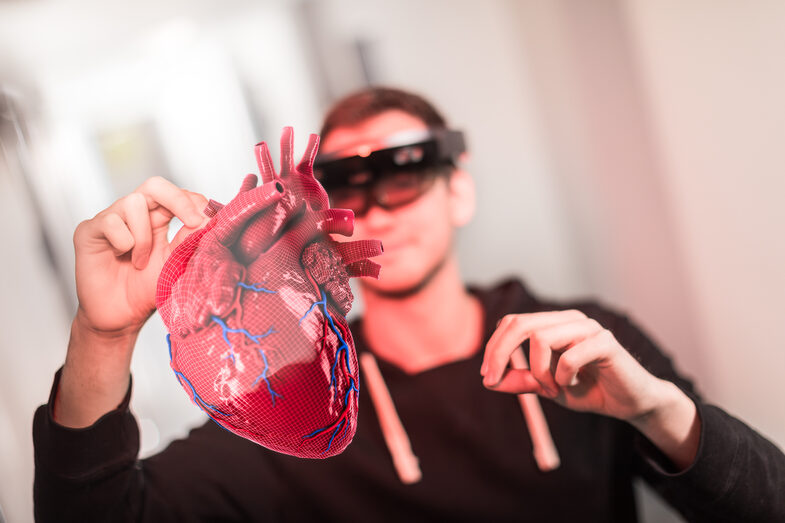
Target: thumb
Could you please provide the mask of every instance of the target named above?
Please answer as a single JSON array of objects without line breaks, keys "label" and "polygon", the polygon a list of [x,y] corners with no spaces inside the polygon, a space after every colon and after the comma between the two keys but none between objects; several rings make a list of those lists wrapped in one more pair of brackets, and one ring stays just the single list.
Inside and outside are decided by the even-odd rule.
[{"label": "thumb", "polygon": [[219,202],[210,201],[202,194],[190,191],[185,191],[188,197],[195,205],[199,209],[204,209],[199,213],[203,218],[202,222],[198,225],[194,227],[189,227],[184,224],[175,235],[169,245],[170,252],[174,250],[188,235],[204,227],[222,206]]},{"label": "thumb", "polygon": [[544,391],[539,383],[528,369],[507,369],[500,380],[496,385],[490,386],[484,380],[483,384],[487,388],[494,391],[518,394],[527,393],[535,393],[544,395]]}]

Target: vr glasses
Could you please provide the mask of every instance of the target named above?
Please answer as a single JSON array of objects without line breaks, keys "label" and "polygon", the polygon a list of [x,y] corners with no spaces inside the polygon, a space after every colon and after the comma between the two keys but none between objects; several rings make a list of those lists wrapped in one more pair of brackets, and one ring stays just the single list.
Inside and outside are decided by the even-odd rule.
[{"label": "vr glasses", "polygon": [[382,148],[373,150],[366,146],[350,149],[351,157],[345,151],[324,155],[317,155],[314,165],[314,174],[330,196],[331,206],[352,209],[356,216],[361,216],[374,204],[386,209],[392,209],[414,201],[429,188],[438,175],[449,173],[459,157],[466,149],[463,132],[445,129],[426,129],[399,133],[391,136],[381,144]]}]

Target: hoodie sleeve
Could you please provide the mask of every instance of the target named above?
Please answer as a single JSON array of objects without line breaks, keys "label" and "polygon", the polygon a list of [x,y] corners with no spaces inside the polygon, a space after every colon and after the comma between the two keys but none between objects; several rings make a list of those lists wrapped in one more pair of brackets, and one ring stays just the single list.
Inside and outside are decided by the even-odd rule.
[{"label": "hoodie sleeve", "polygon": [[59,384],[61,369],[56,374],[48,403],[39,407],[34,416],[33,429],[35,469],[34,490],[35,519],[40,522],[143,521],[268,520],[270,516],[267,501],[276,488],[261,448],[230,433],[212,422],[192,430],[186,439],[173,441],[163,452],[144,460],[138,460],[139,432],[136,420],[129,409],[131,384],[121,404],[88,427],[77,429],[61,426],[53,419],[52,408]]},{"label": "hoodie sleeve", "polygon": [[704,402],[690,381],[676,371],[672,362],[641,329],[625,316],[619,316],[612,329],[619,342],[626,348],[654,375],[675,383],[695,402],[701,421],[701,433],[698,451],[693,464],[683,471],[675,471],[667,458],[642,435],[636,432],[639,474],[674,507],[690,521],[768,522],[785,520],[785,456],[779,448],[744,423],[717,407]]}]

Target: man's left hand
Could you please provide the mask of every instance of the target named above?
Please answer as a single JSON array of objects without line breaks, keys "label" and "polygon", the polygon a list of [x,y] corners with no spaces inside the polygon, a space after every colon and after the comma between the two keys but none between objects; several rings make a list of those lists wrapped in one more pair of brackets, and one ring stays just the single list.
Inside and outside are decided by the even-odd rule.
[{"label": "man's left hand", "polygon": [[[619,343],[611,332],[578,310],[559,311],[508,315],[503,318],[487,344],[481,370],[484,385],[491,390],[512,393],[535,393],[548,397],[573,410],[593,412],[627,421],[648,437],[680,470],[689,466],[696,456],[701,428],[696,406],[686,394],[672,383],[656,377],[650,373]],[[530,342],[529,369],[507,369],[512,354],[527,338]]]}]

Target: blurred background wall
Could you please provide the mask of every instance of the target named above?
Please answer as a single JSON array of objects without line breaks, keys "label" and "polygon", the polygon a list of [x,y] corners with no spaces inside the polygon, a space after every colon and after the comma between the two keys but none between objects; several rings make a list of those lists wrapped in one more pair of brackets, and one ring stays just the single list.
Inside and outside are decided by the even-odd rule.
[{"label": "blurred background wall", "polygon": [[[155,174],[224,202],[232,197],[243,174],[255,170],[251,146],[259,140],[277,141],[282,125],[294,125],[299,150],[310,132],[318,131],[322,111],[339,96],[369,83],[411,88],[434,100],[455,127],[466,130],[471,154],[467,167],[480,186],[477,219],[461,233],[459,248],[466,280],[488,283],[510,274],[522,277],[536,294],[561,298],[592,295],[635,318],[696,382],[702,394],[785,447],[783,294],[785,287],[784,139],[785,135],[785,4],[779,2],[596,0],[591,2],[490,0],[308,1],[189,1],[4,0],[0,5],[0,229],[3,238],[0,271],[0,507],[9,521],[32,520],[32,413],[47,398],[53,372],[63,363],[74,304],[72,235],[74,227]],[[144,456],[156,451],[204,420],[182,392],[168,367],[162,323],[154,316],[140,336],[133,365],[135,388],[132,406],[141,423]],[[646,521],[679,521],[642,486],[642,512]]]}]

